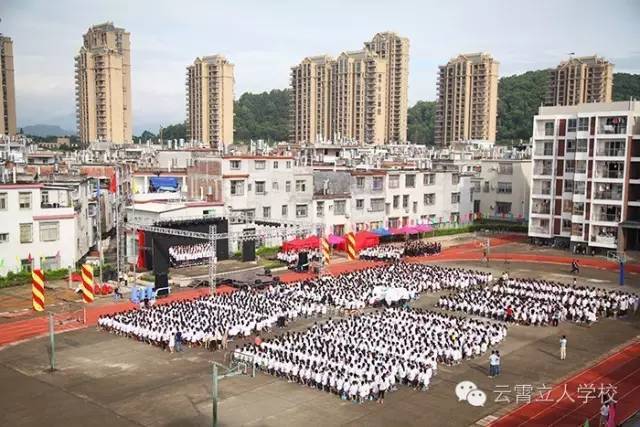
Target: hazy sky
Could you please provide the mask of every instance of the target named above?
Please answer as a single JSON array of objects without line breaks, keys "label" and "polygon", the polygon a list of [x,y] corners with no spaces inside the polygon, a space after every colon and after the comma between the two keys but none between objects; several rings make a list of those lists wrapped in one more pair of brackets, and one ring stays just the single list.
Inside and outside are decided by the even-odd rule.
[{"label": "hazy sky", "polygon": [[185,67],[198,56],[222,53],[235,65],[236,98],[245,93],[288,87],[289,68],[307,56],[325,53],[335,56],[342,51],[358,49],[378,31],[393,30],[410,39],[409,105],[417,101],[434,99],[437,66],[461,52],[488,51],[501,63],[500,72],[502,76],[553,66],[572,52],[581,55],[597,53],[615,62],[615,71],[640,73],[640,1],[542,0],[521,1],[333,0],[255,0],[110,1],[82,0],[0,0],[0,32],[12,37],[14,44],[18,121],[21,126],[38,123],[55,124],[75,130],[73,58],[82,43],[81,35],[92,25],[111,20],[131,33],[134,134],[148,128],[156,131],[159,125],[183,121],[185,116]]}]

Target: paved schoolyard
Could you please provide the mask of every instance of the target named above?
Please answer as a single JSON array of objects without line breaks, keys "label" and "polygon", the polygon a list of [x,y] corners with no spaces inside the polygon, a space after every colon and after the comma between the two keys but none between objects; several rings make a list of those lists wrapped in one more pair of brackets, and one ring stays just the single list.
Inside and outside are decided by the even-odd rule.
[{"label": "paved schoolyard", "polygon": [[[503,374],[495,380],[486,377],[487,356],[452,367],[441,367],[428,392],[417,392],[404,387],[388,395],[384,405],[373,403],[359,405],[341,401],[333,395],[313,390],[259,373],[255,378],[240,375],[220,381],[219,425],[286,426],[331,426],[335,425],[398,426],[466,426],[504,407],[508,403],[495,403],[496,390],[514,389],[516,385],[553,385],[556,380],[584,367],[611,349],[640,334],[640,317],[623,319],[605,319],[590,328],[566,323],[557,328],[510,327],[509,336],[499,347],[503,357]],[[169,426],[211,425],[211,353],[195,349],[172,355],[139,343],[90,328],[57,335],[57,372],[47,373],[48,362],[47,339],[39,339],[0,350],[0,425],[5,426]],[[564,266],[504,263],[492,263],[488,266],[497,274],[508,268],[516,276],[542,276],[555,280],[572,281]],[[477,408],[456,400],[453,387],[461,380],[471,380],[487,393],[488,400],[484,407]],[[616,286],[617,276],[614,271],[586,270],[580,278],[581,282],[597,286]],[[563,333],[569,337],[568,360],[561,362],[557,358],[558,340]],[[438,295],[425,295],[414,304],[430,308]],[[295,329],[303,328],[314,320],[304,320],[293,325]],[[480,263],[469,263],[473,268],[488,268]],[[215,357],[221,362],[224,356],[216,352]]]}]

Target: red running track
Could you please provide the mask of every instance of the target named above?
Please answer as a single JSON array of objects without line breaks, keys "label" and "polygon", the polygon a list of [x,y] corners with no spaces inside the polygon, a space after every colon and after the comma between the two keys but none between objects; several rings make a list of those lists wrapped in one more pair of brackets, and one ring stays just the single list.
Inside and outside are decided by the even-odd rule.
[{"label": "red running track", "polygon": [[[552,402],[532,402],[519,407],[491,424],[492,427],[578,426],[582,426],[588,418],[591,426],[597,426],[599,422],[599,410],[601,405],[599,396],[601,388],[607,389],[609,385],[615,387],[616,413],[616,423],[620,423],[632,416],[640,409],[640,342],[635,342],[598,363],[584,370],[562,383],[554,387],[545,399]],[[587,392],[588,389],[595,390]]]},{"label": "red running track", "polygon": [[[132,309],[137,306],[127,300],[117,303],[87,306],[84,310],[58,314],[54,314],[54,327],[57,333],[95,325],[99,316]],[[48,316],[42,315],[38,317],[7,323],[0,325],[0,347],[13,343],[47,334],[49,329],[49,323]],[[208,287],[176,293],[157,301],[157,304],[165,304],[180,300],[190,299],[209,294]],[[222,294],[234,291],[232,287],[222,285],[217,288],[217,293]]]}]

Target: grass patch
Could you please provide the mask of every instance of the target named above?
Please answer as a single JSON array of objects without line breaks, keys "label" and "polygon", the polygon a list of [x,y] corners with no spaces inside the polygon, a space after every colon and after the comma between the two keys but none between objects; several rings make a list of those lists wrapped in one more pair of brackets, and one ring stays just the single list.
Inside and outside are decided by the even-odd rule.
[{"label": "grass patch", "polygon": [[[0,288],[3,288],[31,284],[32,278],[31,272],[27,271],[23,271],[16,273],[10,272],[4,277],[0,278]],[[45,281],[65,279],[68,277],[68,271],[65,267],[64,269],[50,270],[44,272]]]}]

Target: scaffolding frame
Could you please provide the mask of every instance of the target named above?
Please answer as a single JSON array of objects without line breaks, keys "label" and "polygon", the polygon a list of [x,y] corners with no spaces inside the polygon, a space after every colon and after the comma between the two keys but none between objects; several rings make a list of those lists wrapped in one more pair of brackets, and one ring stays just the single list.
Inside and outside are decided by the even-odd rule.
[{"label": "scaffolding frame", "polygon": [[[208,266],[208,276],[211,295],[215,295],[216,291],[217,267],[218,262],[217,255],[217,240],[223,240],[239,242],[252,241],[258,241],[263,239],[276,238],[284,240],[290,237],[317,234],[322,238],[324,228],[323,224],[297,222],[284,223],[279,227],[273,227],[266,226],[262,230],[249,231],[224,232],[218,234],[216,225],[210,225],[208,233],[176,229],[153,225],[137,223],[128,223],[126,228],[158,234],[163,234],[208,241],[210,242],[211,249]],[[245,216],[233,218],[237,221],[248,221],[244,224],[256,226],[255,221],[274,222],[274,220],[249,218]],[[324,260],[320,256],[320,268],[319,275],[324,274]],[[203,220],[220,217],[205,216],[188,220]]]}]

